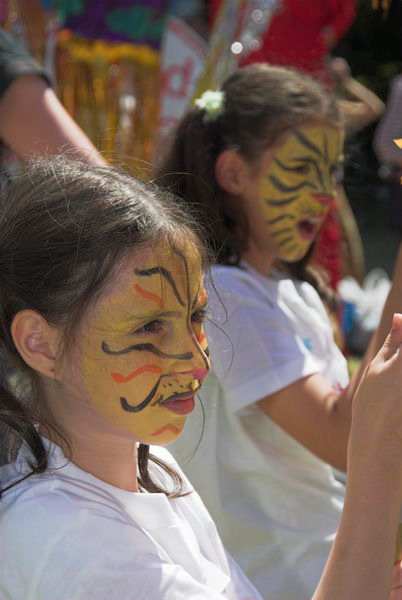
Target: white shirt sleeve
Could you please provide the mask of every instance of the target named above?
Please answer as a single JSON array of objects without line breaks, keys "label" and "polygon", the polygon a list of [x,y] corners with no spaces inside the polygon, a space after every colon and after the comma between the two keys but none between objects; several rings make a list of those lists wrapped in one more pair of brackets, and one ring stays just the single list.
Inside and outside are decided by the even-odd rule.
[{"label": "white shirt sleeve", "polygon": [[211,356],[212,368],[230,400],[234,412],[240,410],[304,377],[321,370],[316,358],[306,345],[306,341],[298,330],[296,320],[282,303],[275,301],[271,301],[254,287],[251,277],[236,275],[237,269],[227,269],[223,275],[220,271],[214,279],[214,285],[208,289],[211,318],[206,327]]}]

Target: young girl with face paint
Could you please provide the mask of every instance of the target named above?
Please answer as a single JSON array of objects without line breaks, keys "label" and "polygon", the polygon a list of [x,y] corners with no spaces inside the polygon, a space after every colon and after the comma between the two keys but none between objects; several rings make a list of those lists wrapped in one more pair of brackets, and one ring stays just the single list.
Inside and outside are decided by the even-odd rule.
[{"label": "young girl with face paint", "polygon": [[[203,283],[205,252],[186,214],[164,193],[113,170],[57,159],[29,164],[22,175],[12,176],[3,186],[0,204],[0,331],[2,352],[13,362],[16,371],[10,389],[0,389],[1,447],[9,452],[11,461],[0,469],[0,598],[9,600],[262,600],[260,596],[225,551],[208,513],[163,446],[177,437],[194,405],[194,397],[210,366],[202,322],[207,301]],[[402,342],[402,315],[395,317],[394,328],[357,395],[350,447],[350,492],[335,550],[313,600],[388,599],[395,529],[402,486],[399,456],[402,451],[402,411],[399,392],[402,382],[402,359],[397,349]],[[372,421],[379,423],[375,435],[368,436]],[[394,571],[395,587],[399,582],[399,569]],[[377,397],[385,388],[380,409]],[[366,549],[376,541],[375,551]],[[352,568],[358,559],[361,569]]]},{"label": "young girl with face paint", "polygon": [[[384,341],[393,311],[398,309],[402,288],[395,283],[380,329],[358,373],[349,385],[346,361],[334,342],[331,326],[321,298],[330,306],[331,298],[308,264],[319,229],[335,196],[337,176],[342,165],[343,139],[342,121],[335,102],[313,81],[292,71],[263,64],[239,69],[224,84],[221,92],[207,92],[180,122],[170,151],[159,170],[159,181],[187,202],[205,222],[209,245],[217,252],[218,262],[213,268],[213,283],[208,290],[212,322],[206,326],[213,367],[202,390],[203,408],[194,412],[172,450],[218,524],[223,541],[266,600],[308,600],[318,582],[336,532],[344,499],[344,486],[335,479],[331,466],[346,472],[347,446],[351,420],[351,401],[366,364]],[[398,279],[402,281],[402,260]]]}]

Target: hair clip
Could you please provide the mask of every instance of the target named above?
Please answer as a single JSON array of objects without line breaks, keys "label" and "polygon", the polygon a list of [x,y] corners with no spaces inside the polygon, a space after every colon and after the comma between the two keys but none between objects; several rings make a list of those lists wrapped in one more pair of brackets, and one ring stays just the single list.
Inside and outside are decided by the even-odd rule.
[{"label": "hair clip", "polygon": [[224,108],[224,101],[225,95],[223,91],[216,91],[208,90],[203,93],[201,97],[195,100],[194,104],[199,108],[205,111],[203,119],[205,121],[212,121],[219,117],[222,113]]}]

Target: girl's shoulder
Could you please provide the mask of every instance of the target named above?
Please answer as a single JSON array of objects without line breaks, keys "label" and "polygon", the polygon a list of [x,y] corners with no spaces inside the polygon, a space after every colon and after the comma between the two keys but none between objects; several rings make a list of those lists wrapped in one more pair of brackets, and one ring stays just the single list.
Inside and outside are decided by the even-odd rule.
[{"label": "girl's shoulder", "polygon": [[230,313],[230,307],[238,305],[245,306],[249,304],[264,307],[266,311],[276,313],[279,306],[290,306],[291,310],[304,311],[310,308],[325,315],[325,310],[317,291],[307,282],[298,280],[277,269],[273,269],[268,276],[259,273],[247,264],[243,262],[238,266],[213,265],[211,275],[207,278],[206,283],[209,298],[214,308],[220,304],[228,308]]},{"label": "girl's shoulder", "polygon": [[[214,599],[229,581],[224,552],[213,523],[197,494],[193,492],[181,498],[170,500],[163,494],[133,493],[114,488],[69,463],[37,476],[30,477],[5,493],[0,500],[0,529],[2,533],[0,559],[6,578],[0,581],[0,591],[7,597],[55,598],[69,600],[72,596],[72,589],[77,590],[76,600],[88,600],[92,598],[112,600],[130,600],[135,589],[135,597],[146,597],[150,600],[198,598]],[[185,479],[167,449],[152,446],[151,454],[177,470]],[[202,548],[210,548],[208,557],[201,555],[194,544],[195,535]],[[213,580],[207,584],[200,565],[213,574]],[[160,477],[161,471],[151,462],[151,474]],[[190,528],[195,534],[187,539]]]},{"label": "girl's shoulder", "polygon": [[211,270],[210,276],[207,277],[206,286],[209,293],[214,292],[220,294],[231,296],[237,296],[251,299],[261,297],[275,297],[277,294],[278,282],[274,279],[270,277],[261,275],[245,263],[242,263],[238,266],[214,265]]}]

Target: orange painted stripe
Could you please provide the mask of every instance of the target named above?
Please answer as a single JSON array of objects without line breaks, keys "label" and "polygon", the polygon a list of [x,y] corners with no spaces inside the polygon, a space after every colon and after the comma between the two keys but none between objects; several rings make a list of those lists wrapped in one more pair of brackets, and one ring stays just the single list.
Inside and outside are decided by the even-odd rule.
[{"label": "orange painted stripe", "polygon": [[206,338],[206,334],[203,332],[202,332],[196,337],[197,341],[201,344]]},{"label": "orange painted stripe", "polygon": [[145,298],[153,301],[157,303],[160,308],[163,309],[164,307],[164,303],[160,296],[151,292],[147,291],[144,289],[138,284],[134,284],[134,288],[136,292],[140,295]]},{"label": "orange painted stripe", "polygon": [[207,300],[208,300],[207,292],[203,291],[198,298],[198,302],[201,303]]},{"label": "orange painted stripe", "polygon": [[124,383],[129,381],[141,374],[145,372],[149,372],[161,374],[163,369],[155,365],[149,364],[135,370],[127,376],[125,376],[121,373],[113,372],[111,374],[112,379],[118,383]]},{"label": "orange painted stripe", "polygon": [[150,435],[154,436],[159,435],[164,432],[167,431],[171,431],[176,434],[179,434],[181,431],[181,429],[180,429],[175,426],[171,424],[169,424],[162,427]]}]

